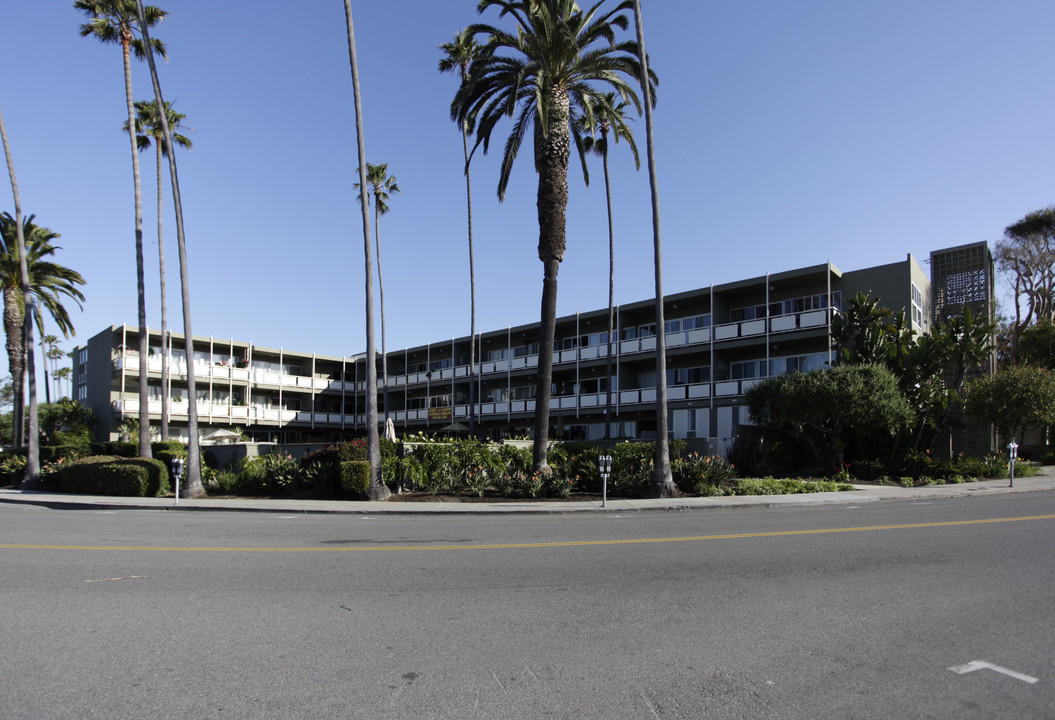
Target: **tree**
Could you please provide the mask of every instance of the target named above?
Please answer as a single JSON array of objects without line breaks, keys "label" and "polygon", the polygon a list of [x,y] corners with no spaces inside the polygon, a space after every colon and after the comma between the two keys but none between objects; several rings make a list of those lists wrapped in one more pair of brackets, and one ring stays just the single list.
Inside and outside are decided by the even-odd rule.
[{"label": "tree", "polygon": [[584,11],[572,0],[480,0],[478,13],[497,7],[500,17],[511,16],[517,28],[512,33],[488,24],[473,24],[464,31],[470,39],[487,38],[478,56],[470,65],[468,82],[462,84],[452,104],[452,117],[461,124],[473,118],[476,129],[475,149],[481,146],[486,154],[494,128],[508,116],[514,124],[505,144],[498,184],[498,200],[504,200],[514,164],[525,136],[533,128],[534,161],[538,176],[537,207],[539,230],[538,254],[544,268],[532,464],[538,472],[546,469],[557,291],[557,274],[566,249],[567,174],[572,136],[581,151],[580,137],[573,123],[573,114],[591,112],[591,101],[599,101],[603,88],[613,90],[640,111],[640,102],[633,85],[640,68],[637,42],[616,40],[616,29],[626,30],[629,20],[624,12],[633,6],[626,0],[602,12],[603,0]]},{"label": "tree", "polygon": [[[475,377],[476,355],[476,319],[474,258],[470,164],[470,158],[468,146],[468,136],[471,130],[471,122],[467,119],[459,123],[463,142],[464,162],[464,173],[466,181],[468,241],[470,285],[471,322],[470,337],[469,402],[469,436],[475,436],[476,399],[476,381]],[[466,85],[470,65],[480,52],[480,46],[464,31],[457,34],[452,42],[443,44],[439,47],[446,55],[440,59],[438,66],[439,71],[444,73],[457,71],[461,85]]]},{"label": "tree", "polygon": [[[44,360],[44,372],[45,402],[51,404],[48,366],[49,360],[53,368],[55,368],[58,360],[65,356],[63,352],[58,346],[58,337],[50,334],[46,335],[42,334],[40,342],[41,349]],[[54,373],[52,373],[52,379],[54,379]]]},{"label": "tree", "polygon": [[1025,428],[1055,425],[1055,376],[1050,370],[1029,365],[1018,365],[1005,368],[990,378],[983,378],[970,384],[967,394],[966,408],[969,416],[994,425],[1002,439],[1020,441]]},{"label": "tree", "polygon": [[[160,281],[160,293],[162,352],[162,390],[161,439],[166,442],[169,438],[169,370],[170,337],[167,321],[167,301],[165,260],[163,240],[163,188],[162,155],[168,156],[169,150],[156,101],[136,101],[136,130],[138,148],[143,152],[153,145],[156,151],[157,185],[157,229]],[[165,102],[165,112],[174,145],[188,149],[192,149],[192,141],[184,135],[180,134],[178,130],[189,129],[182,122],[186,116],[172,109],[171,103]],[[127,121],[124,126],[125,131],[130,130]]]},{"label": "tree", "polygon": [[994,255],[997,265],[1010,280],[1015,292],[1014,302],[1015,312],[1013,344],[1017,347],[1018,340],[1023,330],[1033,322],[1055,322],[1055,205],[1028,214],[1017,222],[1005,228],[1004,236],[996,245]]},{"label": "tree", "polygon": [[[387,376],[386,334],[384,295],[381,265],[381,254],[379,228],[379,217],[388,213],[390,209],[388,205],[389,193],[401,193],[395,177],[387,174],[388,163],[374,165],[367,163],[367,181],[369,188],[368,193],[373,196],[374,210],[374,225],[377,262],[378,283],[381,315],[381,335],[382,387],[385,421],[387,422],[389,414],[389,402]],[[361,184],[356,182],[355,187],[360,190],[360,197],[363,193]]]},{"label": "tree", "polygon": [[1023,364],[1030,364],[1049,369],[1055,369],[1055,323],[1043,322],[1026,328],[1022,332],[1015,357],[1015,362]]},{"label": "tree", "polygon": [[859,292],[850,300],[845,312],[835,314],[830,327],[835,348],[835,364],[857,364],[882,362],[887,358],[888,325],[894,316],[891,310],[879,306],[880,298],[871,298],[869,293]]},{"label": "tree", "polygon": [[[69,385],[70,379],[72,375],[72,368],[68,366],[65,366],[56,370],[55,376],[59,384],[60,391],[59,395],[66,398],[70,398]],[[62,392],[64,382],[65,384],[66,391]]]},{"label": "tree", "polygon": [[[78,286],[85,285],[85,280],[78,272],[50,260],[60,248],[52,242],[60,236],[49,229],[35,224],[35,215],[30,215],[19,225],[11,215],[0,212],[0,288],[3,294],[4,308],[4,330],[6,335],[9,369],[14,382],[15,400],[15,444],[22,444],[22,425],[21,414],[24,403],[23,389],[26,372],[24,360],[32,358],[25,329],[30,322],[42,328],[44,312],[48,312],[65,338],[72,336],[73,327],[69,314],[63,303],[63,299],[71,299],[80,307],[84,297]],[[27,318],[25,294],[22,287],[22,256],[26,257],[30,303],[34,310]],[[24,256],[19,250],[19,236],[26,250]]]},{"label": "tree", "polygon": [[[169,151],[167,155],[175,214],[180,272],[182,306],[184,325],[184,348],[189,362],[193,357],[193,339],[188,267],[181,197],[175,153]],[[188,442],[186,479],[182,492],[183,497],[191,498],[205,496],[205,490],[201,480],[200,459],[200,439],[198,434],[197,399],[194,372],[187,373],[188,406]],[[153,53],[148,53],[147,58],[157,107],[168,107],[163,98]],[[148,29],[154,24],[149,21],[149,12],[143,5],[141,0],[134,0],[145,45],[152,46]],[[168,124],[166,113],[159,113],[163,136],[167,147],[172,148],[174,141],[171,129]],[[149,446],[149,425],[145,432]],[[140,448],[144,442],[140,438]]]},{"label": "tree", "polygon": [[[604,177],[608,226],[609,272],[608,297],[608,319],[606,365],[606,388],[605,439],[610,439],[610,432],[612,409],[612,366],[614,323],[614,227],[608,159],[609,145],[609,134],[616,144],[620,138],[626,140],[633,154],[636,168],[640,169],[640,160],[637,147],[627,122],[625,113],[630,103],[620,100],[614,91],[603,94],[601,103],[594,107],[592,113],[583,115],[580,121],[584,133],[590,133],[583,141],[584,151],[601,157]],[[589,126],[589,117],[593,117],[593,125]]]},{"label": "tree", "polygon": [[678,489],[672,478],[669,459],[665,328],[660,223],[659,196],[654,144],[654,129],[652,109],[655,102],[654,91],[649,82],[651,77],[644,40],[643,20],[639,0],[632,1],[640,62],[638,76],[645,100],[646,137],[653,229],[656,335],[656,414],[657,436],[652,482],[650,493],[655,497],[666,497],[678,494]]},{"label": "tree", "polygon": [[[373,279],[370,239],[369,206],[366,195],[360,191],[359,196],[363,226],[365,268],[366,386],[367,452],[370,468],[370,483],[368,494],[369,500],[385,500],[392,494],[381,478],[381,464],[378,428],[377,393],[374,330]],[[350,68],[352,78],[355,109],[359,180],[359,188],[367,185],[367,170],[365,160],[365,146],[362,116],[362,104],[355,47],[353,19],[350,0],[344,0]]]},{"label": "tree", "polygon": [[[3,145],[15,209],[14,226],[19,260],[19,272],[22,303],[27,310],[31,307],[32,299],[30,278],[28,268],[24,229],[22,223],[21,200],[11,151],[2,114],[0,114],[0,139]],[[38,421],[35,376],[34,353],[30,352],[27,359],[28,367],[30,401],[29,406],[29,439],[27,451],[27,460],[21,487],[26,488],[36,488],[39,483],[39,440],[37,436]],[[23,347],[33,348],[32,321],[32,312],[27,312],[23,326],[24,332]],[[14,417],[20,418],[21,405]]]},{"label": "tree", "polygon": [[786,430],[804,441],[811,449],[821,469],[842,463],[844,450],[849,447],[861,449],[863,454],[883,453],[893,442],[897,434],[910,428],[914,418],[912,407],[898,386],[897,378],[886,368],[879,365],[841,365],[835,368],[781,374],[763,380],[748,390],[745,400],[752,418],[759,424]]},{"label": "tree", "polygon": [[[133,51],[141,60],[155,53],[165,56],[165,46],[159,41],[149,42],[135,35],[161,22],[167,13],[154,6],[144,8],[145,21],[140,23],[137,0],[76,0],[73,7],[84,12],[91,19],[80,27],[80,36],[92,36],[104,44],[120,44],[122,51],[128,126],[135,126],[130,57]],[[139,355],[139,425],[149,428],[149,407],[147,363],[148,347],[142,230],[142,203],[137,141],[134,134],[130,134],[135,198],[135,239],[137,274]],[[143,432],[139,442],[139,454],[143,457],[151,457],[151,450],[149,432]]]}]

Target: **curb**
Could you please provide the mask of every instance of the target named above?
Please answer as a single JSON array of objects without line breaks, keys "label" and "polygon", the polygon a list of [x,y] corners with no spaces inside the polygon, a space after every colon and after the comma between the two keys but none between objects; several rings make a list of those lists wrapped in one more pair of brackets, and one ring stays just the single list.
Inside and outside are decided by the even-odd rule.
[{"label": "curb", "polygon": [[1010,487],[1007,480],[986,480],[967,483],[906,488],[891,486],[856,485],[854,491],[783,495],[737,496],[730,497],[612,500],[603,508],[599,502],[526,502],[504,503],[416,502],[373,503],[366,501],[205,499],[186,499],[179,503],[170,498],[112,498],[100,496],[58,495],[46,492],[0,489],[0,503],[41,507],[60,510],[136,510],[262,512],[314,515],[488,515],[564,515],[590,513],[684,512],[706,510],[761,508],[769,509],[806,506],[863,504],[877,502],[969,497],[1055,490],[1055,476],[1044,474],[1020,479],[1020,484]]}]

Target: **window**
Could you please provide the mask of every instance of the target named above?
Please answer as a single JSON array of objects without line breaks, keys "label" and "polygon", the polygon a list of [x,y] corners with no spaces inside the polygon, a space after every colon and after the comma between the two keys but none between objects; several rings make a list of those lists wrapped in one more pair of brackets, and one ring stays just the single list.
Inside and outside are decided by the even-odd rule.
[{"label": "window", "polygon": [[693,367],[667,370],[667,379],[668,385],[689,385],[709,382],[710,378],[710,366],[701,366],[699,367]]}]

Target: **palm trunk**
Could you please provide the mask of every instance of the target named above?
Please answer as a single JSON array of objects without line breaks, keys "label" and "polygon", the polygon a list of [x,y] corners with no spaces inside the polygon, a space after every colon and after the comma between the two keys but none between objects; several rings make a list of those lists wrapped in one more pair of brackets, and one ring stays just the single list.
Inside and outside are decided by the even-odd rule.
[{"label": "palm trunk", "polygon": [[465,169],[467,200],[468,241],[470,280],[471,321],[469,381],[469,437],[476,437],[475,427],[476,409],[475,351],[476,347],[475,285],[472,219],[471,184],[469,166],[469,155],[465,122],[462,126],[463,147],[465,158]]},{"label": "palm trunk", "polygon": [[614,227],[607,150],[607,142],[605,142],[605,151],[602,156],[609,230],[609,260],[608,327],[606,363],[606,385],[605,440],[611,440],[612,388],[612,356],[614,324]]},{"label": "palm trunk", "polygon": [[[177,231],[184,326],[185,348],[188,365],[187,379],[188,399],[188,451],[185,483],[181,493],[183,497],[192,498],[205,496],[205,491],[201,478],[196,387],[193,366],[193,341],[187,255],[177,168],[174,152],[169,151],[168,157]],[[159,110],[163,134],[168,148],[173,147],[171,130],[167,120],[163,98],[152,50],[147,56],[155,97]],[[144,43],[150,49],[151,44],[144,16],[142,0],[136,1]]]},{"label": "palm trunk", "polygon": [[372,256],[370,244],[369,210],[366,190],[367,186],[362,108],[355,48],[353,20],[350,0],[344,0],[350,61],[355,107],[356,128],[360,186],[364,190],[360,193],[363,228],[365,264],[366,326],[366,356],[367,452],[370,465],[370,486],[367,497],[371,500],[385,500],[391,495],[381,476],[378,424],[376,367],[375,360]]},{"label": "palm trunk", "polygon": [[44,344],[43,337],[41,342],[44,376],[44,384],[46,403],[51,404],[48,367],[48,356]]},{"label": "palm trunk", "polygon": [[[22,295],[25,311],[25,327],[27,340],[32,343],[32,304],[24,233],[23,228],[20,196],[11,153],[2,114],[0,114],[0,139],[3,145],[11,184],[15,209],[16,234],[20,261],[20,271]],[[30,402],[29,403],[29,419],[27,461],[21,485],[22,489],[32,489],[39,486],[39,446],[34,359],[31,351],[28,360]],[[9,292],[5,291],[5,322],[7,312],[6,303]]]},{"label": "palm trunk", "polygon": [[667,497],[678,494],[677,487],[673,481],[670,467],[668,433],[664,311],[663,300],[659,198],[655,158],[651,92],[640,4],[640,0],[633,0],[637,36],[640,56],[641,78],[646,124],[647,150],[653,222],[655,283],[656,327],[656,416],[657,432],[652,485],[649,493],[655,497]]},{"label": "palm trunk", "polygon": [[139,363],[138,377],[139,389],[138,393],[139,403],[138,421],[139,425],[139,456],[147,458],[151,457],[149,413],[148,376],[147,368],[148,348],[143,245],[141,180],[136,137],[130,58],[130,45],[131,37],[123,37],[122,43],[128,123],[133,165],[135,204],[135,238],[138,309],[138,341]]},{"label": "palm trunk", "polygon": [[15,447],[22,447],[24,438],[24,384],[23,380],[25,355],[23,343],[22,315],[14,288],[3,290],[4,312],[4,324],[6,339],[6,347],[12,384],[13,422],[13,431],[12,442]]},{"label": "palm trunk", "polygon": [[533,468],[536,472],[547,470],[547,452],[555,327],[556,321],[557,274],[566,249],[566,211],[568,199],[567,170],[570,153],[569,122],[569,98],[566,90],[554,89],[550,95],[546,134],[536,136],[536,166],[539,178],[537,201],[537,209],[540,232],[538,248],[539,259],[544,263],[544,281],[541,306],[540,350],[533,444]]},{"label": "palm trunk", "polygon": [[381,383],[383,398],[384,419],[386,424],[389,416],[389,400],[387,376],[386,332],[384,294],[381,264],[381,253],[379,231],[379,209],[376,197],[374,209],[375,215],[375,238],[377,258],[378,285],[381,315],[381,350],[382,370]]},{"label": "palm trunk", "polygon": [[161,399],[162,403],[161,424],[161,441],[169,441],[169,343],[167,323],[166,278],[162,235],[163,217],[163,188],[161,144],[155,139],[157,170],[157,231],[159,260],[162,355]]}]

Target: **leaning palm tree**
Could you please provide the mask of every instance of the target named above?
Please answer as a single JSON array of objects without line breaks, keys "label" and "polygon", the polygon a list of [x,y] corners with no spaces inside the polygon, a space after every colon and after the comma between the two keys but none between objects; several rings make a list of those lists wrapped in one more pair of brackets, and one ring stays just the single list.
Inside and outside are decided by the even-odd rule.
[{"label": "leaning palm tree", "polygon": [[[189,363],[193,358],[193,344],[188,267],[181,198],[175,152],[167,153],[175,215],[180,271],[181,295],[184,325],[184,348]],[[201,478],[200,463],[200,439],[198,435],[197,397],[194,373],[192,369],[187,372],[188,412],[188,440],[186,481],[182,491],[183,497],[191,498],[205,496],[205,491]],[[148,53],[147,57],[157,108],[168,108],[163,98],[153,53]],[[148,28],[154,24],[149,21],[149,9],[145,8],[141,0],[135,0],[136,10],[145,45],[152,46]],[[162,134],[167,147],[172,148],[174,141],[172,130],[169,126],[166,113],[159,113]]]},{"label": "leaning palm tree", "polygon": [[[26,216],[21,224],[7,212],[0,214],[0,285],[4,306],[4,327],[10,372],[14,386],[16,444],[19,444],[21,423],[19,408],[24,407],[23,386],[28,371],[32,391],[34,369],[25,367],[24,360],[32,363],[35,354],[31,350],[33,324],[43,327],[43,313],[49,314],[65,338],[72,336],[73,328],[69,314],[63,303],[64,299],[71,299],[80,307],[84,297],[79,287],[86,282],[78,272],[49,260],[61,248],[51,242],[60,235],[34,223],[35,215]],[[23,286],[22,273],[23,257],[26,265],[28,293]],[[29,436],[30,443],[35,438],[31,417]]]},{"label": "leaning palm tree", "polygon": [[[370,466],[370,481],[368,496],[369,500],[385,500],[391,495],[381,476],[378,424],[376,371],[374,329],[373,274],[370,239],[369,207],[366,195],[360,191],[359,196],[363,225],[365,268],[366,388],[366,409],[367,453]],[[358,159],[359,188],[367,185],[367,169],[365,161],[365,146],[362,116],[362,104],[355,47],[353,19],[350,0],[344,0],[350,67],[352,78],[355,112]]]},{"label": "leaning palm tree", "polygon": [[[476,399],[475,395],[476,333],[474,256],[472,220],[472,207],[471,184],[469,165],[470,160],[468,144],[468,136],[471,130],[471,121],[465,120],[459,124],[463,141],[464,163],[464,173],[466,181],[469,264],[471,319],[469,379],[469,436],[475,436]],[[469,67],[480,51],[480,46],[464,31],[457,34],[452,42],[441,44],[440,49],[446,54],[439,61],[438,68],[440,72],[457,72],[462,86],[467,82]]]},{"label": "leaning palm tree", "polygon": [[[374,227],[376,250],[381,323],[382,388],[384,409],[384,417],[386,424],[389,416],[389,402],[387,376],[386,332],[384,294],[381,266],[381,253],[379,229],[379,217],[388,213],[390,209],[388,205],[389,193],[401,193],[395,177],[387,174],[388,163],[375,165],[367,163],[366,182],[369,186],[368,194],[373,196],[374,210]],[[355,182],[355,187],[359,190],[362,197],[362,185]]]},{"label": "leaning palm tree", "polygon": [[[22,301],[28,307],[31,303],[31,288],[27,262],[24,230],[21,220],[21,201],[10,147],[2,114],[0,114],[0,139],[3,145],[16,214],[14,220],[16,240],[20,260],[19,269],[20,284]],[[31,489],[39,486],[39,458],[38,413],[36,398],[35,367],[33,353],[28,356],[30,401],[29,410],[29,441],[27,451],[27,459],[21,487]],[[23,325],[25,335],[23,339],[32,350],[32,322],[27,318]],[[21,433],[21,404],[15,414]],[[16,378],[20,383],[22,378]],[[16,393],[16,399],[21,397]]]},{"label": "leaning palm tree", "polygon": [[679,493],[672,477],[669,457],[665,341],[664,299],[662,285],[662,268],[659,199],[654,144],[652,105],[654,100],[649,82],[650,74],[644,40],[643,25],[641,14],[640,0],[632,0],[634,11],[636,33],[642,59],[638,78],[646,100],[645,107],[647,158],[650,182],[651,205],[653,218],[656,329],[656,409],[657,431],[652,483],[650,493],[656,497],[667,497]]},{"label": "leaning palm tree", "polygon": [[492,131],[506,117],[514,118],[513,127],[505,145],[498,186],[499,199],[504,200],[512,169],[525,135],[533,128],[535,168],[538,175],[537,203],[539,228],[538,254],[544,269],[532,466],[538,471],[546,470],[558,271],[566,249],[567,172],[573,135],[578,140],[572,114],[588,114],[606,88],[641,110],[634,83],[641,67],[636,41],[616,41],[616,31],[628,28],[629,0],[620,1],[613,9],[602,10],[606,0],[600,0],[584,12],[574,0],[480,0],[478,12],[497,6],[501,17],[512,16],[516,26],[514,33],[486,24],[474,24],[465,30],[469,38],[487,38],[478,58],[471,63],[468,81],[461,86],[452,105],[452,117],[459,122],[476,119],[476,144],[487,152]]},{"label": "leaning palm tree", "polygon": [[[148,43],[136,35],[142,33],[144,27],[150,27],[160,22],[168,14],[155,6],[145,8],[145,24],[139,22],[137,0],[76,0],[74,7],[89,16],[89,22],[81,25],[80,35],[94,37],[104,44],[120,44],[122,51],[128,126],[135,124],[130,57],[133,51],[140,60],[154,52],[165,56],[164,44],[157,40]],[[130,133],[135,197],[135,238],[137,273],[139,357],[139,426],[145,430],[140,433],[139,454],[143,457],[151,457],[146,359],[148,355],[148,347],[142,230],[142,203],[137,141],[134,135]]]},{"label": "leaning palm tree", "polygon": [[[166,442],[169,438],[169,352],[170,340],[167,321],[167,301],[165,263],[163,240],[163,188],[162,155],[168,156],[169,151],[156,101],[137,101],[135,105],[137,144],[142,152],[154,145],[156,153],[157,181],[157,229],[160,281],[160,294],[162,349],[162,392],[161,439]],[[182,122],[186,116],[172,109],[171,103],[165,102],[165,112],[174,145],[188,149],[192,149],[192,141],[184,135],[180,134],[179,130],[188,129]],[[129,127],[127,120],[124,126],[127,133]]]},{"label": "leaning palm tree", "polygon": [[[586,152],[596,154],[602,158],[605,187],[608,224],[609,256],[608,317],[606,364],[606,387],[605,440],[610,439],[612,407],[612,358],[614,325],[614,228],[608,158],[610,133],[615,144],[622,138],[626,140],[633,154],[636,168],[640,169],[640,161],[637,147],[627,122],[626,113],[630,103],[621,100],[614,92],[604,93],[591,114],[583,115],[580,121],[584,132],[591,132],[582,142]],[[594,127],[588,127],[588,117],[593,117]]]}]

